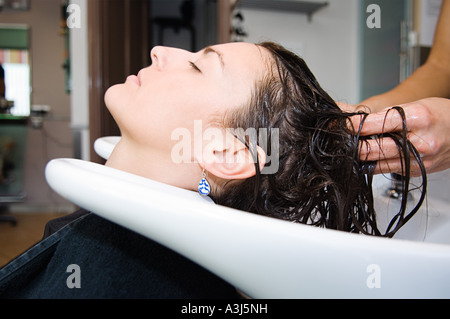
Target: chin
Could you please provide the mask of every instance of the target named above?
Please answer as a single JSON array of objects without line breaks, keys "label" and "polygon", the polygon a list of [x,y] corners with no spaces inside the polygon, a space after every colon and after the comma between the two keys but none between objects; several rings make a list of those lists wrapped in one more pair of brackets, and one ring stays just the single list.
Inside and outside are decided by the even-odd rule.
[{"label": "chin", "polygon": [[114,115],[115,110],[119,110],[125,106],[128,102],[129,96],[130,94],[126,88],[124,84],[117,84],[108,88],[104,96],[104,101],[109,111]]},{"label": "chin", "polygon": [[108,88],[104,96],[104,101],[107,106],[111,104],[114,101],[118,94],[120,84],[116,84]]}]

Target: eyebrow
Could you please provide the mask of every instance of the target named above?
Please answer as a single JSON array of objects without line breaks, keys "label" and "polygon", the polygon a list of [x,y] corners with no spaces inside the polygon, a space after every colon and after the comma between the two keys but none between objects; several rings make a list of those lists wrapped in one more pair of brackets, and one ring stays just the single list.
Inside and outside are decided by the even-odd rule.
[{"label": "eyebrow", "polygon": [[203,56],[205,56],[209,54],[209,53],[213,53],[216,54],[219,59],[222,69],[224,69],[225,65],[222,53],[214,49],[210,46],[209,46],[205,48],[203,52]]}]

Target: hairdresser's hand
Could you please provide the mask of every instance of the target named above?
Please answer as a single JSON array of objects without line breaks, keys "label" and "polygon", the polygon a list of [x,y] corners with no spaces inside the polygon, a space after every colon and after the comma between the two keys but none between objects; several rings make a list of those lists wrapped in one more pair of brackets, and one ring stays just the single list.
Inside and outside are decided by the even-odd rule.
[{"label": "hairdresser's hand", "polygon": [[[450,99],[440,98],[427,98],[418,101],[400,105],[405,111],[408,138],[413,144],[417,150],[421,155],[424,165],[428,173],[444,170],[450,167]],[[363,145],[360,156],[361,160],[373,160],[378,161],[376,173],[401,172],[401,164],[396,145],[390,138],[384,138],[379,142],[376,140],[369,140],[369,147]],[[368,115],[362,128],[361,135],[367,135],[380,134],[384,132],[400,131],[402,128],[402,119],[398,112],[392,111],[386,116],[388,108],[379,112]],[[416,162],[412,160],[411,167],[411,176],[420,176],[420,169]],[[361,118],[360,116],[354,116],[352,120],[354,127],[358,129]]]}]

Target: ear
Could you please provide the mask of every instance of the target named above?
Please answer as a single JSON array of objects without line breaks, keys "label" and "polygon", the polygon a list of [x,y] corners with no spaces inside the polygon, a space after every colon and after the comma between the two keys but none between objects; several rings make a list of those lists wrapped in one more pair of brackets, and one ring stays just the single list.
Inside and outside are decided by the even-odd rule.
[{"label": "ear", "polygon": [[[245,179],[256,175],[255,164],[256,159],[254,159],[249,149],[240,141],[235,137],[230,134],[232,136],[227,138],[227,144],[219,143],[214,147],[208,149],[209,154],[204,154],[204,158],[209,159],[203,163],[203,167],[210,173],[220,178],[229,180],[234,179]],[[263,168],[266,161],[266,153],[261,147],[256,146],[260,172]]]}]

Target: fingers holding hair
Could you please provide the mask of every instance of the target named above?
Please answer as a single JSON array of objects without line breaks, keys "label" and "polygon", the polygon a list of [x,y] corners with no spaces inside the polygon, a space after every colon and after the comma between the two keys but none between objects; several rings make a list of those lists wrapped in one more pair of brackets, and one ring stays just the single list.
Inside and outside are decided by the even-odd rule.
[{"label": "fingers holding hair", "polygon": [[[397,108],[401,108],[401,106],[395,106],[383,110],[379,112],[369,114],[364,120],[364,124],[361,128],[360,134],[363,136],[373,135],[391,132],[396,132],[404,130],[404,123],[407,122],[409,131],[413,127],[414,127],[417,121],[417,116],[415,115],[411,116],[407,109],[403,109],[404,113],[404,117],[398,112],[393,112],[393,110]],[[351,119],[353,126],[355,130],[359,128],[363,119],[361,116],[353,116]]]},{"label": "fingers holding hair", "polygon": [[[421,124],[417,124],[417,112],[410,114],[400,106],[395,106],[377,113],[356,115],[351,117],[351,122],[355,131],[361,136],[360,157],[361,161],[377,161],[376,173],[401,172],[403,167],[400,148],[402,144],[408,140],[418,158],[414,162],[422,161],[423,154],[430,154],[430,144],[425,141],[416,134],[412,129],[418,131]],[[420,165],[411,164],[411,175],[421,175],[421,170]],[[365,136],[372,137],[371,139],[364,139]]]}]

